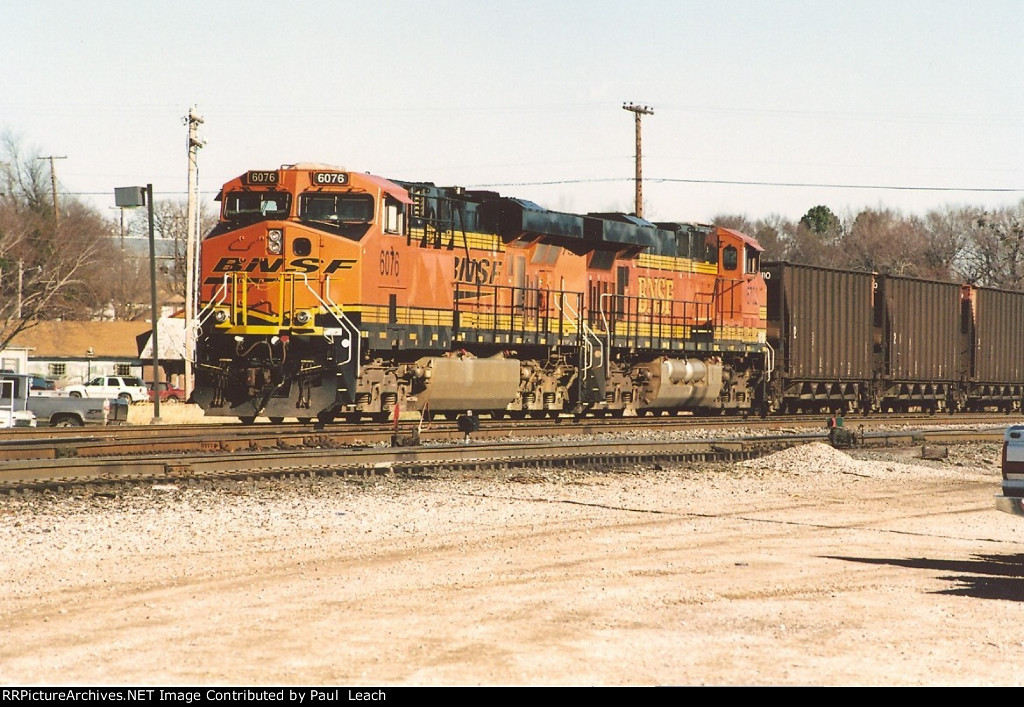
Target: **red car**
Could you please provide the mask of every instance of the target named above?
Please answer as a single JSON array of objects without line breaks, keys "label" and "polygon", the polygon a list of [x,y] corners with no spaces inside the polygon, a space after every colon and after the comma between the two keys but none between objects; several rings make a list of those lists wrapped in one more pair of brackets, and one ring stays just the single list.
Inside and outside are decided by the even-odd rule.
[{"label": "red car", "polygon": [[[185,400],[185,394],[184,390],[176,387],[166,382],[161,382],[158,384],[160,393],[160,401],[163,403],[177,403]],[[149,393],[149,398],[150,402],[154,402],[153,382],[147,382],[147,386]]]}]

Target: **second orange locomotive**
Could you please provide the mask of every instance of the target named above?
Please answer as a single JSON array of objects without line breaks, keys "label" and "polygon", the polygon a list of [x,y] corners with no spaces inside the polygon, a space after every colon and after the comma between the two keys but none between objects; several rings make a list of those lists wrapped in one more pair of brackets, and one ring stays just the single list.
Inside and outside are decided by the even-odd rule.
[{"label": "second orange locomotive", "polygon": [[490,192],[387,179],[314,163],[245,173],[222,187],[220,223],[201,243],[202,284],[194,399],[212,414],[280,418],[386,417],[396,409],[446,414],[472,410],[517,416],[591,411],[612,414],[681,409],[750,409],[764,380],[766,298],[757,242],[734,230],[689,224],[654,224],[627,214],[566,214]]}]

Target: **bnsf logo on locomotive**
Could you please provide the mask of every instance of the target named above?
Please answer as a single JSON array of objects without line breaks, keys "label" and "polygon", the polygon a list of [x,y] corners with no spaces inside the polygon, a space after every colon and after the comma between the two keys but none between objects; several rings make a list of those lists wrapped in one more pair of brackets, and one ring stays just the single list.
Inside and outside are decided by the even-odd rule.
[{"label": "bnsf logo on locomotive", "polygon": [[283,258],[252,258],[254,259],[225,257],[220,259],[213,268],[213,272],[222,273],[230,272],[263,273],[275,273],[285,271],[312,273],[319,272],[330,274],[339,270],[351,269],[356,261],[352,259],[333,259],[322,268],[323,261],[317,258],[297,258],[287,261]]},{"label": "bnsf logo on locomotive", "polygon": [[502,263],[497,260],[493,261],[487,258],[476,259],[456,256],[454,261],[455,271],[455,279],[460,282],[479,285],[486,284],[493,284],[500,274]]},{"label": "bnsf logo on locomotive", "polygon": [[638,306],[638,312],[642,314],[657,313],[670,313],[674,292],[674,281],[667,278],[656,278],[640,276],[637,280],[639,301]]}]

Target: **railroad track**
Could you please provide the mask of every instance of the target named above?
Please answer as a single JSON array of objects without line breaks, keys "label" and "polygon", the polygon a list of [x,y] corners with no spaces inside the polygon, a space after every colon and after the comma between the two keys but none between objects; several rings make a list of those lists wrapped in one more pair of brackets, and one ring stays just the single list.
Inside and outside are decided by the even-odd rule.
[{"label": "railroad track", "polygon": [[[392,441],[407,442],[414,425],[400,425],[397,441],[391,426],[319,429],[310,425],[197,425],[111,428],[48,439],[11,434],[0,439],[0,490],[59,488],[83,483],[160,482],[304,475],[370,476],[385,473],[414,476],[440,469],[479,470],[542,467],[612,467],[635,464],[745,459],[826,437],[820,421],[803,416],[789,420],[743,420],[743,435],[736,435],[737,419],[656,418],[637,421],[584,420],[581,424],[534,421],[488,425],[466,446],[452,423],[433,423],[415,446],[391,446]],[[942,445],[964,441],[999,440],[1008,421],[1004,415],[995,425],[992,416],[956,417],[954,426],[923,426],[918,418],[846,421],[866,446]],[[696,428],[705,431],[697,438],[689,436]],[[643,436],[628,438],[629,431]]]},{"label": "railroad track", "polygon": [[[0,461],[60,459],[90,457],[133,457],[144,454],[227,452],[303,446],[344,447],[390,444],[395,435],[405,439],[416,436],[424,443],[444,443],[462,440],[455,422],[435,421],[423,424],[416,421],[402,421],[397,428],[392,424],[259,424],[255,425],[227,424],[125,425],[83,428],[19,428],[0,431]],[[473,435],[474,440],[632,434],[639,429],[648,435],[700,431],[728,436],[759,434],[767,430],[823,430],[824,417],[809,415],[757,418],[673,416],[633,418],[562,418],[514,421],[486,419],[480,431]],[[880,427],[936,425],[1005,427],[1019,419],[1005,415],[976,415],[948,416],[901,415],[850,417],[845,422],[849,428],[869,432]]]}]

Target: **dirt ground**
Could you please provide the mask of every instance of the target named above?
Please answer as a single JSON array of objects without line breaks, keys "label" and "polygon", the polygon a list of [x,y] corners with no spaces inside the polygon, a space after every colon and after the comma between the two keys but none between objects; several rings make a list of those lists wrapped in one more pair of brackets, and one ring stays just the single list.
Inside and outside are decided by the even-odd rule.
[{"label": "dirt ground", "polygon": [[0,497],[0,537],[6,549],[0,564],[0,684],[9,685],[1024,685],[1024,521],[993,510],[999,483],[996,444],[958,448],[949,460],[924,464],[888,453],[860,462],[817,444],[801,453],[756,463],[625,469],[612,472],[561,471],[410,479],[309,479],[201,487],[164,484],[53,497]]}]

